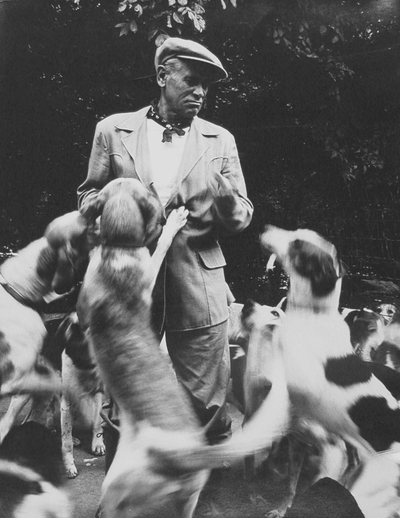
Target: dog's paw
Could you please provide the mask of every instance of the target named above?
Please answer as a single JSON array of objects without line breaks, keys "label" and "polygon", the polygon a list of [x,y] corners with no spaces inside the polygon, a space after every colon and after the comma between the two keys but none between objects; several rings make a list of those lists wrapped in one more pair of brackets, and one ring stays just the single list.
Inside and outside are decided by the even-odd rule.
[{"label": "dog's paw", "polygon": [[97,443],[92,445],[92,454],[96,456],[104,456],[105,454],[105,447],[104,443]]},{"label": "dog's paw", "polygon": [[281,509],[276,509],[269,511],[265,516],[265,518],[282,518],[284,517],[286,513],[286,508],[285,510]]},{"label": "dog's paw", "polygon": [[96,456],[104,456],[105,454],[105,446],[102,433],[98,433],[93,436],[91,448],[92,454]]},{"label": "dog's paw", "polygon": [[76,478],[78,474],[78,471],[75,465],[75,463],[73,463],[73,464],[67,467],[66,466],[66,470],[67,478],[70,479]]}]

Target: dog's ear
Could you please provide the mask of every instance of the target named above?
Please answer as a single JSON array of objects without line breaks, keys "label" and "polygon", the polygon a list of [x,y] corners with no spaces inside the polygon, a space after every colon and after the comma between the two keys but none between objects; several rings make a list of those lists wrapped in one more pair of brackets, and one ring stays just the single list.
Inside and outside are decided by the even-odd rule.
[{"label": "dog's ear", "polygon": [[77,210],[60,217],[50,223],[46,230],[44,235],[46,238],[49,246],[43,252],[38,264],[38,274],[42,274],[42,276],[50,275],[52,280],[52,289],[57,293],[64,293],[70,290],[76,282],[82,279],[87,266],[88,262],[87,221]]},{"label": "dog's ear", "polygon": [[291,244],[289,253],[292,263],[299,274],[304,277],[308,278],[311,282],[312,293],[317,297],[321,297],[329,295],[334,289],[339,278],[337,271],[337,266],[332,255],[311,243],[297,239]]},{"label": "dog's ear", "polygon": [[102,214],[104,207],[106,203],[110,197],[110,190],[105,188],[104,188],[95,196],[90,197],[81,208],[80,212],[85,218],[90,223],[96,220]]}]

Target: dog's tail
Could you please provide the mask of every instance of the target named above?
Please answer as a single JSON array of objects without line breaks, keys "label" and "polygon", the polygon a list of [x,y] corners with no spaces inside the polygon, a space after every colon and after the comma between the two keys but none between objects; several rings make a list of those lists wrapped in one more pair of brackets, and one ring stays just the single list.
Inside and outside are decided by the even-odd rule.
[{"label": "dog's tail", "polygon": [[236,462],[247,456],[270,447],[273,442],[281,438],[289,430],[290,416],[290,405],[286,382],[284,376],[279,376],[272,384],[270,393],[248,423],[229,440],[219,445],[211,446],[201,446],[185,449],[152,447],[150,453],[161,471],[195,471],[207,469],[223,468],[227,464]]}]

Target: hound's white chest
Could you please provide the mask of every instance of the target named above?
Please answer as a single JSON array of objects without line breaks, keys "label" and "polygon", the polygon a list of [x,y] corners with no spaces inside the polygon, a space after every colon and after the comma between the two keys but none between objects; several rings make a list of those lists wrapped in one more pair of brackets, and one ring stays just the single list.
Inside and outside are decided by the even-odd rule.
[{"label": "hound's white chest", "polygon": [[279,344],[283,357],[288,386],[291,397],[296,399],[306,397],[310,405],[316,404],[320,401],[326,399],[327,391],[333,388],[339,390],[339,387],[330,387],[325,375],[325,367],[328,359],[337,356],[346,356],[353,353],[348,329],[340,316],[321,316],[305,313],[288,314],[279,333]]}]

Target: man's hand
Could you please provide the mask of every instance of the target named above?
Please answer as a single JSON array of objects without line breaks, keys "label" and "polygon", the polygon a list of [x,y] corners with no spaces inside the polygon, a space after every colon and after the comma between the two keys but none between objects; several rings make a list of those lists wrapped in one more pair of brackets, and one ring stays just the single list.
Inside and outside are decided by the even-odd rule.
[{"label": "man's hand", "polygon": [[214,199],[215,199],[217,208],[219,212],[222,216],[228,216],[233,210],[236,204],[236,200],[238,191],[236,181],[232,175],[229,181],[222,173],[215,173],[213,177],[215,179],[216,183],[213,182],[212,190]]}]

